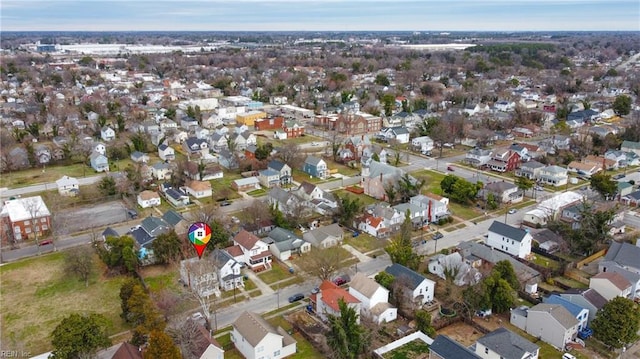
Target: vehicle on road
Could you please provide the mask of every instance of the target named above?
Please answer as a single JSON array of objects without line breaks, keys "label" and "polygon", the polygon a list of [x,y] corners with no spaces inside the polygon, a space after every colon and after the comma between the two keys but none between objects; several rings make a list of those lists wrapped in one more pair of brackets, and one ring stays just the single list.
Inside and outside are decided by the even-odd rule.
[{"label": "vehicle on road", "polygon": [[43,246],[53,244],[53,240],[44,240],[39,242],[39,246]]},{"label": "vehicle on road", "polygon": [[447,166],[447,170],[450,171],[452,171],[453,173],[454,169],[452,166]]},{"label": "vehicle on road", "polygon": [[222,207],[231,205],[231,202],[229,201],[225,201],[227,200],[223,201],[220,203],[220,207],[221,205]]},{"label": "vehicle on road", "polygon": [[437,240],[443,238],[444,236],[441,232],[437,232],[432,236],[433,240]]},{"label": "vehicle on road", "polygon": [[512,208],[513,209],[509,209],[508,212],[508,214],[514,214],[518,211],[517,210]]},{"label": "vehicle on road", "polygon": [[537,191],[542,191],[545,189],[541,186],[537,185],[534,189]]},{"label": "vehicle on road", "polygon": [[313,142],[312,141],[311,146],[315,146],[313,147],[318,146],[319,146],[319,143],[315,142]]},{"label": "vehicle on road", "polygon": [[319,293],[319,287],[315,286],[317,287],[314,287],[311,291],[312,294],[316,294]]},{"label": "vehicle on road", "polygon": [[298,293],[293,295],[288,298],[289,303],[293,303],[301,300],[304,299],[304,294],[300,293]]},{"label": "vehicle on road", "polygon": [[624,174],[618,174],[614,176],[613,175],[613,179],[617,180],[622,179],[627,176]]}]

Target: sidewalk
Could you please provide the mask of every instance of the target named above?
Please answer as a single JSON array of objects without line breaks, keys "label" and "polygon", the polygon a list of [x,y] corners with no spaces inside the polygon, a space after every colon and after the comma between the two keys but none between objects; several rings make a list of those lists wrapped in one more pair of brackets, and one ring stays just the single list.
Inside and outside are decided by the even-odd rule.
[{"label": "sidewalk", "polygon": [[249,270],[247,270],[244,274],[250,279],[251,279],[256,286],[262,293],[262,295],[269,294],[274,294],[275,292],[272,288],[263,282],[253,271]]},{"label": "sidewalk", "polygon": [[370,261],[372,258],[365,255],[354,248],[351,245],[347,244],[343,244],[345,245],[341,246],[353,255],[362,263]]}]

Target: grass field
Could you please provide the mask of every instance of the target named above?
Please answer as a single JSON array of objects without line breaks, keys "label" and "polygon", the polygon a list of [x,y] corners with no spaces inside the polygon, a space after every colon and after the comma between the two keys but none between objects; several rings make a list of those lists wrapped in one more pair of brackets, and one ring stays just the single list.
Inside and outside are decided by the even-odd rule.
[{"label": "grass field", "polygon": [[120,287],[126,278],[121,276],[110,278],[102,277],[105,267],[95,255],[94,261],[96,269],[87,286],[76,278],[66,275],[63,270],[65,256],[61,251],[5,265],[0,268],[2,283],[0,290],[0,297],[3,304],[0,309],[2,334],[1,341],[3,350],[21,347],[34,354],[51,351],[50,334],[63,318],[73,313],[98,313],[103,315],[110,321],[109,334],[113,335],[129,329],[119,317],[121,311],[119,295]]},{"label": "grass field", "polygon": [[380,249],[385,247],[388,243],[388,241],[384,239],[378,239],[368,234],[364,233],[360,233],[357,238],[352,238],[349,233],[345,237],[344,243],[350,245],[362,253],[366,253]]},{"label": "grass field", "polygon": [[81,164],[71,164],[73,165],[55,166],[45,166],[43,171],[42,167],[35,168],[12,172],[4,173],[0,177],[0,187],[8,187],[12,188],[19,187],[23,187],[35,184],[53,182],[65,175],[73,177],[79,177],[95,175],[93,169],[88,166]]},{"label": "grass field", "polygon": [[363,194],[359,195],[353,193],[343,189],[333,191],[334,194],[342,198],[347,197],[351,199],[358,199],[363,206],[369,206],[367,205],[378,203],[379,201],[372,197]]},{"label": "grass field", "polygon": [[271,284],[276,282],[294,277],[295,275],[290,273],[283,267],[276,263],[272,263],[272,269],[263,272],[258,274],[258,277],[267,284]]}]

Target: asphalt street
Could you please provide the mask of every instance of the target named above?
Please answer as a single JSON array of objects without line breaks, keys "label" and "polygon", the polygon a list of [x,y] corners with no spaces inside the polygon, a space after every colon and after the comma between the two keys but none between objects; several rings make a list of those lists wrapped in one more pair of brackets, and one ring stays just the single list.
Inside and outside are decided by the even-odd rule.
[{"label": "asphalt street", "polygon": [[[0,198],[8,198],[14,196],[20,196],[26,194],[39,192],[57,189],[57,186],[55,182],[49,182],[51,183],[46,183],[11,189],[4,188],[0,189]],[[82,177],[77,178],[80,186],[94,184],[100,181],[106,174],[99,174],[94,176]]]}]

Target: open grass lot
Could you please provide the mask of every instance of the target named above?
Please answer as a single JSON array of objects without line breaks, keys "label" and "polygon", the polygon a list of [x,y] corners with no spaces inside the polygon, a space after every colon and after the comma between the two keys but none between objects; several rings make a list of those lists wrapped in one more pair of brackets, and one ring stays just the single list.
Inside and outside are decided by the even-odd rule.
[{"label": "open grass lot", "polygon": [[440,185],[441,181],[445,178],[445,174],[436,171],[428,170],[421,170],[410,173],[412,176],[418,179],[425,179],[425,185],[422,190],[422,194],[431,193],[441,195],[442,191]]},{"label": "open grass lot", "polygon": [[537,264],[546,268],[556,269],[559,268],[559,263],[551,258],[545,257],[539,254],[536,254],[532,256],[531,261],[536,264]]},{"label": "open grass lot", "polygon": [[5,173],[0,176],[0,187],[8,187],[12,188],[19,187],[23,187],[35,184],[53,182],[65,175],[73,177],[79,177],[95,175],[96,174],[91,167],[81,164],[74,164],[70,165],[45,166],[44,171],[42,167],[35,168]]},{"label": "open grass lot", "polygon": [[274,262],[271,269],[260,273],[259,272],[258,276],[261,280],[267,284],[271,284],[276,282],[295,277],[295,274],[292,274],[280,264]]},{"label": "open grass lot", "polygon": [[96,270],[87,287],[76,278],[66,275],[63,270],[64,256],[61,251],[4,265],[0,269],[2,280],[0,291],[2,305],[0,309],[2,335],[1,340],[3,350],[21,347],[33,354],[51,351],[50,334],[63,318],[73,313],[100,313],[110,320],[109,334],[113,335],[129,329],[119,317],[121,311],[119,295],[120,287],[126,278],[122,276],[110,278],[102,276],[105,268],[96,255],[94,259]]},{"label": "open grass lot", "polygon": [[383,248],[388,244],[387,240],[383,239],[378,239],[368,234],[364,233],[360,233],[357,238],[352,238],[348,233],[345,237],[344,244],[348,244],[364,254],[373,251]]},{"label": "open grass lot", "polygon": [[324,181],[319,178],[315,177],[312,177],[308,174],[298,169],[292,169],[292,174],[294,181],[301,183],[302,182],[306,182],[304,181],[314,184],[321,183]]},{"label": "open grass lot", "polygon": [[303,283],[304,281],[303,277],[298,276],[294,276],[294,277],[288,279],[277,283],[275,284],[271,284],[270,286],[273,290],[277,290],[281,288],[283,288],[296,284]]},{"label": "open grass lot", "polygon": [[177,265],[171,265],[167,266],[161,265],[153,265],[151,266],[142,267],[139,272],[152,293],[160,292],[164,289],[166,289],[179,294],[183,292],[183,286],[178,282],[179,276],[179,270]]},{"label": "open grass lot", "polygon": [[423,357],[429,352],[429,345],[420,340],[414,340],[398,348],[384,354],[382,358],[389,359],[407,359]]},{"label": "open grass lot", "polygon": [[242,178],[241,174],[231,173],[225,172],[224,177],[220,179],[215,179],[210,181],[212,188],[214,198],[219,198],[226,197],[229,199],[236,199],[241,197],[238,193],[231,188],[231,185],[234,180]]},{"label": "open grass lot", "polygon": [[347,197],[351,199],[358,199],[362,205],[367,206],[371,204],[374,204],[379,202],[379,201],[372,197],[368,196],[364,194],[358,195],[343,189],[338,189],[340,190],[333,191],[333,193],[341,198]]}]

